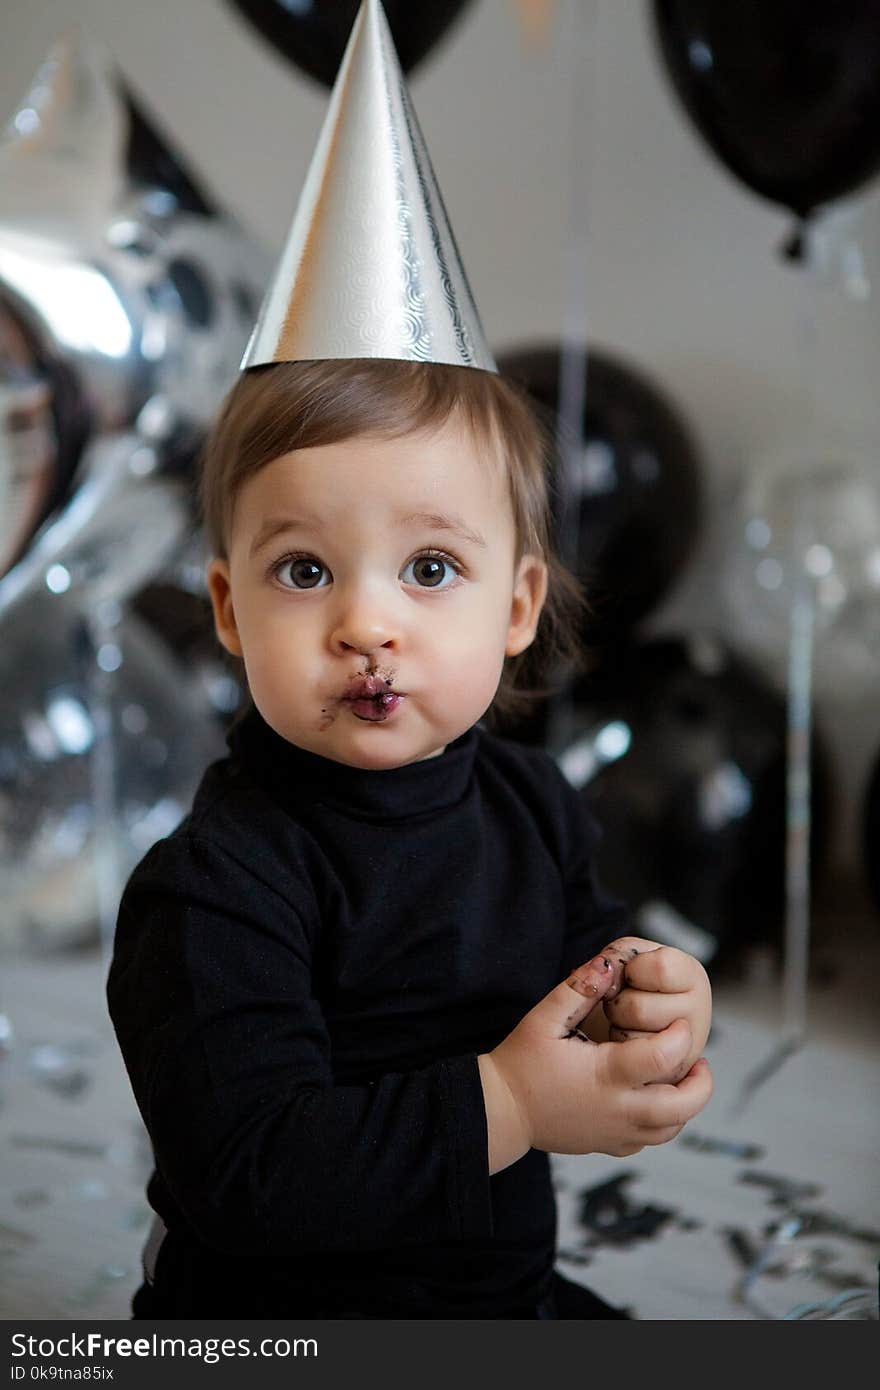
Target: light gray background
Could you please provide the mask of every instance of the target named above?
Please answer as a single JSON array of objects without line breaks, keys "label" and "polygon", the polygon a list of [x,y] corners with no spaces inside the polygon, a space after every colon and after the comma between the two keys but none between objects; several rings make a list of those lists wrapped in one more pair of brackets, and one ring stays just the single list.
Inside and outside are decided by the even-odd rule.
[{"label": "light gray background", "polygon": [[[703,453],[709,511],[700,551],[651,625],[673,629],[702,625],[736,639],[737,620],[723,596],[724,523],[744,469],[767,450],[825,441],[875,455],[880,419],[876,375],[880,281],[880,195],[877,183],[838,207],[838,219],[851,225],[876,284],[867,304],[847,298],[838,279],[784,266],[775,252],[792,223],[787,213],[750,193],[712,159],[676,102],[654,47],[649,6],[641,0],[557,0],[557,21],[544,50],[525,45],[514,0],[474,0],[447,37],[410,76],[412,95],[490,341],[497,352],[561,336],[573,295],[569,255],[573,199],[588,208],[580,223],[587,332],[596,347],[616,350],[651,374],[688,419]],[[327,92],[279,56],[222,0],[4,0],[0,33],[0,120],[9,119],[51,44],[74,21],[108,47],[143,100],[216,195],[273,252],[280,250],[326,107]],[[864,778],[880,743],[880,715],[872,692],[840,689],[827,681],[817,709],[832,743],[840,796],[834,846],[839,860],[856,860]]]}]

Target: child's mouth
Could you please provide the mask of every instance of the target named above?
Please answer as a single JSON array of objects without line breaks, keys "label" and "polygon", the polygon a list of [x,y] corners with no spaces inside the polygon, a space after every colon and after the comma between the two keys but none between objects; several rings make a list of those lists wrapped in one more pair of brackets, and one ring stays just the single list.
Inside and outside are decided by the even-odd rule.
[{"label": "child's mouth", "polygon": [[386,720],[399,706],[402,702],[403,697],[397,693],[385,692],[371,697],[355,699],[348,699],[344,702],[349,705],[357,718],[372,722],[380,722]]},{"label": "child's mouth", "polygon": [[349,705],[357,718],[370,722],[382,722],[389,718],[401,703],[403,696],[391,690],[391,675],[387,679],[373,672],[356,678],[350,682],[349,690],[343,698],[343,703]]}]

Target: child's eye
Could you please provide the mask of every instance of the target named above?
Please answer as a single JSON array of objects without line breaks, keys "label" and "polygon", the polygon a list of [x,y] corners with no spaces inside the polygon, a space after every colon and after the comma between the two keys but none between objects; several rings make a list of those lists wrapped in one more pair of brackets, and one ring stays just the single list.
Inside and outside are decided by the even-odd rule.
[{"label": "child's eye", "polygon": [[449,588],[459,572],[459,567],[452,558],[437,552],[424,552],[408,562],[402,573],[405,579],[408,570],[413,569],[415,574],[415,581],[420,587],[431,588]]},{"label": "child's eye", "polygon": [[326,586],[319,583],[322,574],[328,574],[325,566],[311,556],[287,556],[273,566],[273,574],[284,587],[296,589],[310,589]]}]

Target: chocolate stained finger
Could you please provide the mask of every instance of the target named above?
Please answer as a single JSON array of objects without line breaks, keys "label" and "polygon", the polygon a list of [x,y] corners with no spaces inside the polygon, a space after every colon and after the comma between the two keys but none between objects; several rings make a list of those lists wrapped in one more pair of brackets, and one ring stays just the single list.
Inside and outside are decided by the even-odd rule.
[{"label": "chocolate stained finger", "polygon": [[601,953],[574,972],[566,982],[570,987],[585,997],[590,998],[607,997],[618,992],[623,985],[624,963],[616,955]]}]

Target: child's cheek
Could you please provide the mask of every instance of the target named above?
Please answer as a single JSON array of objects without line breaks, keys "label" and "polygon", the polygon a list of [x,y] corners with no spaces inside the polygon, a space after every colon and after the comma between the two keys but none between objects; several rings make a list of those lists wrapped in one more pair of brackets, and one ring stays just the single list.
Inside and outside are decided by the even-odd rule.
[{"label": "child's cheek", "polygon": [[488,654],[485,645],[471,654],[468,658],[457,663],[455,673],[449,683],[449,696],[454,702],[477,712],[473,717],[478,719],[492,702],[497,692],[503,668],[503,659],[494,659]]}]

